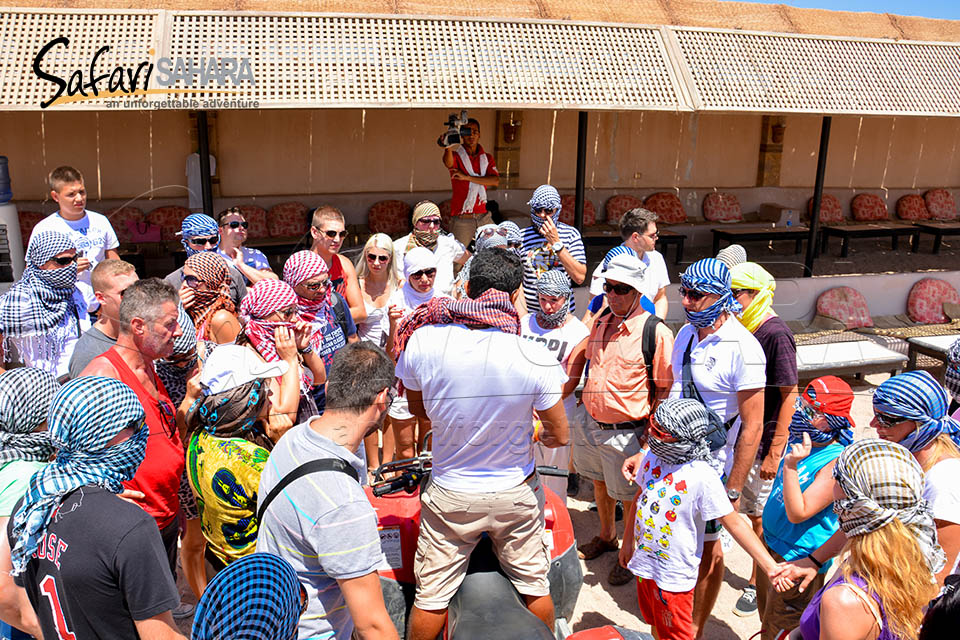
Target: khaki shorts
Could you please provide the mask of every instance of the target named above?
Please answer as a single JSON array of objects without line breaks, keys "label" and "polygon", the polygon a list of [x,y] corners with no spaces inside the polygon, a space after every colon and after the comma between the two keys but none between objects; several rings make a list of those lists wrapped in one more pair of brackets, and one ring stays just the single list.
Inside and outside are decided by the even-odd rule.
[{"label": "khaki shorts", "polygon": [[422,494],[420,534],[415,558],[416,594],[414,603],[419,609],[434,611],[446,608],[464,579],[470,555],[484,533],[488,533],[503,571],[521,594],[537,597],[549,595],[548,573],[549,569],[549,554],[545,539],[544,512],[544,492],[537,474],[513,488],[493,493],[464,493],[441,488],[431,481]]},{"label": "khaki shorts", "polygon": [[575,428],[574,436],[573,459],[578,473],[587,479],[606,482],[607,494],[614,499],[627,502],[632,501],[637,493],[638,487],[625,479],[621,471],[624,461],[629,457],[639,452],[641,448],[634,430],[600,430],[594,419],[587,414],[584,426]]},{"label": "khaki shorts", "polygon": [[740,513],[750,516],[757,517],[762,516],[763,510],[772,490],[774,478],[763,480],[760,475],[762,460],[757,460],[752,466],[742,489],[739,509]]}]

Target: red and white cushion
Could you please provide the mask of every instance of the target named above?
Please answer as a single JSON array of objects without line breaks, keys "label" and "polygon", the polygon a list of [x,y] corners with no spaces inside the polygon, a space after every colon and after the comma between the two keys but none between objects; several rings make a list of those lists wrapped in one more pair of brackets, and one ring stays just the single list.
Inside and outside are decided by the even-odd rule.
[{"label": "red and white cushion", "polygon": [[658,218],[658,224],[676,224],[685,223],[687,219],[687,215],[679,198],[676,194],[668,192],[657,192],[647,197],[644,201],[643,207],[657,214]]},{"label": "red and white cushion", "polygon": [[451,207],[452,200],[448,199],[441,202],[438,206],[440,210],[441,220],[441,225],[444,230],[449,232],[451,229],[452,218]]},{"label": "red and white cushion", "polygon": [[[575,201],[576,199],[574,195],[563,195],[561,199],[562,206],[559,218],[560,222],[573,226],[575,222]],[[594,206],[591,201],[585,198],[584,202],[583,219],[583,226],[593,226],[596,222],[596,211]]]},{"label": "red and white cushion", "polygon": [[743,220],[742,211],[739,201],[735,195],[721,192],[712,192],[705,197],[703,203],[703,213],[706,220],[713,222],[739,222]]},{"label": "red and white cushion", "polygon": [[270,237],[290,238],[303,236],[309,229],[308,215],[310,210],[304,203],[296,201],[275,204],[268,212],[266,221],[268,233]]},{"label": "red and white cushion", "polygon": [[121,244],[129,244],[135,242],[131,229],[131,224],[141,223],[141,228],[146,221],[142,210],[137,207],[131,206],[127,206],[107,210],[104,214],[108,219],[116,234],[118,239]]},{"label": "red and white cushion", "polygon": [[945,189],[934,189],[927,192],[924,196],[926,207],[932,219],[944,221],[952,221],[958,219],[958,211],[956,202],[952,194]]},{"label": "red and white cushion", "polygon": [[642,200],[634,196],[625,194],[622,194],[613,196],[607,200],[605,207],[606,223],[616,225],[623,214],[627,211],[644,206]]},{"label": "red and white cushion", "polygon": [[191,210],[185,207],[173,205],[159,207],[149,212],[147,216],[147,220],[161,228],[163,242],[179,241],[179,236],[175,235],[180,232],[182,222],[187,216],[191,214]]},{"label": "red and white cushion", "polygon": [[40,221],[47,217],[47,214],[33,211],[18,211],[18,217],[22,238],[23,247],[26,249],[33,229]]},{"label": "red and white cushion", "polygon": [[372,233],[384,233],[393,237],[399,236],[411,232],[410,222],[411,205],[399,200],[383,200],[372,205],[368,213],[368,227]]},{"label": "red and white cushion", "polygon": [[824,292],[818,297],[816,306],[817,314],[840,321],[844,324],[846,329],[852,329],[864,327],[872,327],[873,323],[866,300],[860,292],[850,287],[835,287]]},{"label": "red and white cushion", "polygon": [[923,198],[917,194],[909,194],[902,197],[898,200],[896,209],[898,218],[908,221],[926,220],[930,218],[930,213],[927,208]]},{"label": "red and white cushion", "polygon": [[860,222],[889,220],[889,212],[885,203],[880,197],[874,194],[866,193],[861,193],[854,197],[851,203],[851,210],[853,219]]},{"label": "red and white cushion", "polygon": [[[819,221],[823,224],[835,224],[842,223],[844,219],[843,209],[840,201],[837,197],[830,194],[823,194],[821,200],[820,214]],[[813,198],[808,200],[807,207],[808,219],[812,214]]]},{"label": "red and white cushion", "polygon": [[237,205],[248,225],[248,239],[261,239],[269,237],[269,230],[267,221],[268,217],[267,211],[262,207],[255,205]]},{"label": "red and white cushion", "polygon": [[945,316],[943,308],[944,303],[960,304],[960,295],[952,285],[944,280],[933,278],[924,278],[913,285],[908,295],[907,308],[908,317],[915,322],[926,324],[933,324],[945,323],[950,320]]}]

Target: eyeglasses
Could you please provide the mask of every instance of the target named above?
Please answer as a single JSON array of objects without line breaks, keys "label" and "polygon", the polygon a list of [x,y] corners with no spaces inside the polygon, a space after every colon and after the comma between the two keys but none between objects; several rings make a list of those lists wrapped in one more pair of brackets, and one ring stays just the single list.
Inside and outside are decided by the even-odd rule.
[{"label": "eyeglasses", "polygon": [[304,283],[304,287],[311,291],[318,291],[326,289],[330,286],[330,279],[321,282],[309,283]]},{"label": "eyeglasses", "polygon": [[702,292],[691,289],[687,289],[683,287],[679,287],[679,292],[681,299],[685,297],[689,298],[691,301],[696,302],[704,298],[706,294]]},{"label": "eyeglasses", "polygon": [[373,263],[379,263],[381,262],[385,263],[389,262],[390,256],[384,256],[372,254],[366,254],[366,261]]},{"label": "eyeglasses", "polygon": [[507,243],[508,248],[520,248],[522,244],[522,242],[517,240],[511,241],[508,240]]},{"label": "eyeglasses", "polygon": [[425,276],[429,278],[435,276],[437,269],[435,268],[430,268],[415,272],[411,274],[411,278],[421,278]]},{"label": "eyeglasses", "polygon": [[188,238],[187,242],[193,245],[200,246],[204,246],[209,245],[214,246],[218,245],[220,240],[219,235],[215,236],[203,237],[196,237]]},{"label": "eyeglasses", "polygon": [[880,424],[887,428],[893,427],[908,420],[909,419],[905,418],[878,413],[874,413],[875,417]]},{"label": "eyeglasses", "polygon": [[327,230],[322,232],[329,238],[333,239],[338,237],[342,239],[346,237],[348,233],[346,230],[343,230],[338,232],[334,230]]},{"label": "eyeglasses", "polygon": [[815,409],[802,397],[797,397],[794,406],[795,410],[800,411],[806,418],[811,423],[821,418],[825,418],[825,415],[821,412]]},{"label": "eyeglasses", "polygon": [[421,218],[415,223],[419,226],[434,226],[439,227],[441,224],[441,218]]},{"label": "eyeglasses", "polygon": [[670,443],[677,442],[677,438],[663,429],[656,420],[651,417],[648,422],[648,431],[650,435],[663,442]]},{"label": "eyeglasses", "polygon": [[176,429],[176,413],[172,404],[168,400],[158,399],[157,405],[164,423],[164,430],[167,436],[172,439]]},{"label": "eyeglasses", "polygon": [[499,235],[504,236],[508,235],[508,229],[492,228],[488,228],[480,230],[480,236],[487,238],[491,237],[494,235]]},{"label": "eyeglasses", "polygon": [[603,286],[603,290],[607,293],[613,292],[620,296],[626,295],[635,290],[628,284],[619,283],[615,285],[612,285],[608,282],[604,282]]},{"label": "eyeglasses", "polygon": [[197,276],[191,275],[183,275],[182,282],[192,289],[194,289],[198,287],[201,281]]},{"label": "eyeglasses", "polygon": [[641,234],[645,237],[653,238],[657,238],[659,235],[659,231],[655,231],[650,233],[645,234]]},{"label": "eyeglasses", "polygon": [[394,401],[398,395],[397,391],[393,387],[389,387],[386,402],[387,407],[391,406]]},{"label": "eyeglasses", "polygon": [[225,226],[231,229],[237,229],[241,227],[248,230],[249,224],[247,221],[231,221],[220,226],[224,227]]},{"label": "eyeglasses", "polygon": [[52,260],[61,266],[67,266],[77,261],[79,255],[75,254],[73,256],[67,257],[52,258]]}]

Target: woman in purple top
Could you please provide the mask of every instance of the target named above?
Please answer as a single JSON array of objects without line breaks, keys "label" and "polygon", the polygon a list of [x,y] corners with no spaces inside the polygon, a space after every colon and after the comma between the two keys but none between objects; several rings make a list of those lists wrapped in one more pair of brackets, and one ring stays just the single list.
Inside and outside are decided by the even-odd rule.
[{"label": "woman in purple top", "polygon": [[799,627],[789,637],[794,640],[912,640],[917,637],[922,621],[922,609],[937,592],[934,575],[940,571],[945,561],[945,554],[938,544],[932,513],[923,497],[924,477],[922,469],[907,449],[895,443],[867,438],[848,446],[838,459],[834,471],[836,482],[834,509],[848,541],[844,550],[847,554],[836,578],[817,593],[803,614]]}]

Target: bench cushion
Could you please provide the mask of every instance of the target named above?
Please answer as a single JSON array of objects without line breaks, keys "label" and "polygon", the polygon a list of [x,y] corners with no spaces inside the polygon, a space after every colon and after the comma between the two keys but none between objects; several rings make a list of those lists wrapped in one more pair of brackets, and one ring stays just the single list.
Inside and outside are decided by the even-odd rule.
[{"label": "bench cushion", "polygon": [[606,201],[605,207],[606,221],[609,224],[617,224],[621,216],[627,211],[644,206],[642,200],[634,196],[626,194],[614,195]]},{"label": "bench cushion", "polygon": [[164,206],[156,208],[147,214],[147,220],[161,228],[162,238],[163,242],[179,241],[179,236],[175,235],[180,232],[182,222],[191,212],[189,208],[174,205],[172,206]]},{"label": "bench cushion", "polygon": [[956,201],[951,193],[945,189],[934,189],[926,192],[924,199],[925,204],[931,218],[944,221],[952,221],[958,219],[958,213]]},{"label": "bench cushion", "polygon": [[131,226],[139,223],[142,229],[146,220],[142,210],[134,206],[126,206],[108,210],[103,213],[108,219],[116,234],[120,244],[130,244],[135,242]]},{"label": "bench cushion", "polygon": [[676,194],[668,192],[657,192],[647,197],[644,201],[643,206],[657,214],[658,218],[658,223],[667,224],[679,224],[687,221],[687,215],[679,198]]},{"label": "bench cushion", "polygon": [[[560,222],[573,226],[575,222],[575,196],[567,194],[561,197],[562,208],[559,218]],[[584,202],[583,219],[583,227],[596,225],[596,211],[594,206],[591,201],[585,198]]]},{"label": "bench cushion", "polygon": [[372,233],[384,233],[391,236],[399,236],[411,232],[410,219],[412,209],[410,205],[400,200],[385,200],[378,202],[371,206],[368,213],[368,225]]},{"label": "bench cushion", "polygon": [[897,215],[901,220],[911,221],[926,220],[930,218],[930,214],[922,197],[916,194],[909,194],[902,197],[898,200],[896,209]]},{"label": "bench cushion", "polygon": [[262,207],[255,205],[237,205],[248,225],[248,239],[263,239],[269,237],[269,229],[267,221],[268,217],[267,211]]},{"label": "bench cushion", "polygon": [[732,194],[721,192],[709,193],[704,199],[703,204],[703,214],[705,219],[712,222],[739,222],[743,220],[742,210],[738,198]]},{"label": "bench cushion", "polygon": [[267,215],[267,226],[270,237],[281,238],[290,238],[303,236],[309,229],[308,215],[310,210],[303,202],[291,201],[272,206]]},{"label": "bench cushion", "polygon": [[877,194],[861,193],[854,197],[851,203],[851,211],[853,219],[861,222],[890,220],[889,212],[885,203]]},{"label": "bench cushion", "polygon": [[910,318],[915,322],[926,324],[939,324],[949,322],[943,310],[944,303],[960,303],[960,295],[951,284],[943,280],[935,278],[924,278],[914,284],[909,293],[907,303],[907,311]]},{"label": "bench cushion", "polygon": [[[821,199],[820,216],[819,221],[823,224],[835,224],[842,223],[844,219],[843,209],[840,201],[837,197],[830,194],[823,194]],[[813,198],[808,200],[807,207],[808,219],[812,214]]]},{"label": "bench cushion", "polygon": [[852,329],[873,326],[867,303],[862,294],[855,289],[843,286],[830,289],[824,292],[817,298],[816,313],[820,315],[835,319],[843,323],[846,329]]}]

